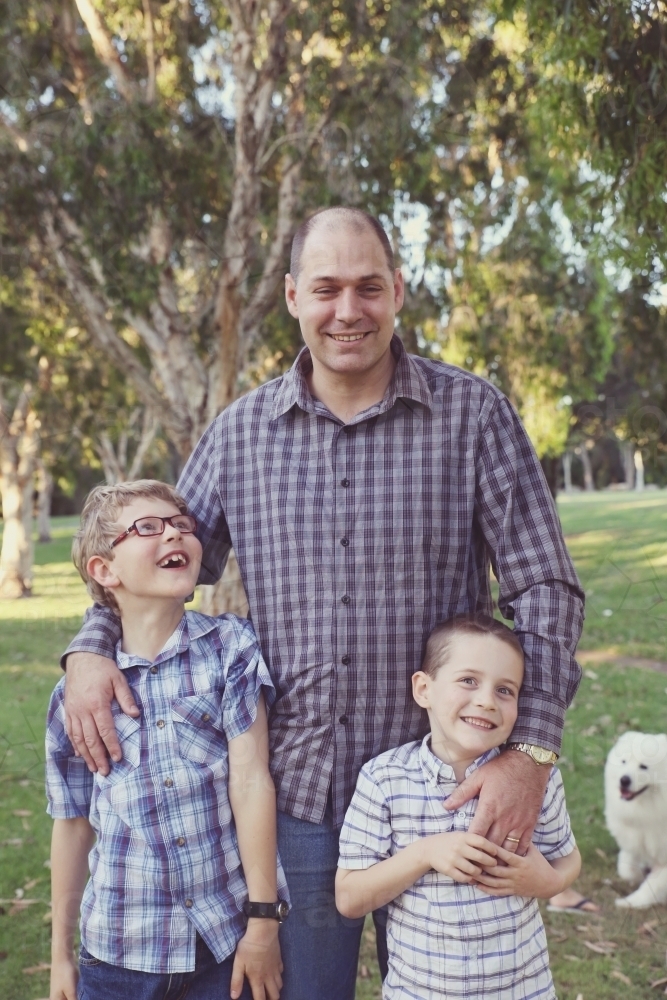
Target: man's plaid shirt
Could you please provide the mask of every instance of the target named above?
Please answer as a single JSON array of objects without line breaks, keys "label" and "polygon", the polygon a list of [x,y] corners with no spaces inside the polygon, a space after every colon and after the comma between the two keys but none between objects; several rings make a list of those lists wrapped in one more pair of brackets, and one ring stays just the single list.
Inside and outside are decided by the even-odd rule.
[{"label": "man's plaid shirt", "polygon": [[[422,1000],[433,997],[446,997],[450,1000],[484,1000],[491,997],[512,1000],[555,1000],[544,926],[536,899],[518,896],[496,897],[432,870],[390,903],[387,936],[390,969],[383,985],[382,1000]],[[458,787],[453,769],[432,754],[429,735],[421,742],[414,742],[386,752],[363,766],[341,833],[339,866],[344,869],[366,869],[396,854],[417,839],[441,833],[468,831],[477,803],[476,798],[454,813],[443,809],[443,800]],[[532,841],[549,861],[569,855],[576,847],[567,813],[560,771],[552,769]],[[466,771],[466,776],[499,753],[496,747],[478,758]]]},{"label": "man's plaid shirt", "polygon": [[[574,655],[583,620],[583,596],[563,540],[557,513],[532,445],[512,406],[497,388],[473,374],[444,363],[407,355],[397,337],[392,342],[397,370],[382,400],[344,425],[307,389],[310,354],[305,348],[287,373],[239,399],[214,420],[193,452],[178,485],[198,523],[204,550],[202,584],[217,581],[232,545],[236,552],[255,629],[278,693],[271,719],[272,766],[280,809],[311,822],[321,822],[331,786],[336,823],[341,824],[362,764],[385,750],[425,734],[426,718],[412,700],[410,675],[419,668],[427,636],[435,624],[457,613],[492,609],[489,561],[500,584],[499,607],[513,621],[527,658],[518,719],[512,738],[559,750],[565,711],[581,676]],[[118,633],[118,621],[105,609],[96,609],[67,652],[89,650],[111,656]]]},{"label": "man's plaid shirt", "polygon": [[[81,934],[83,946],[94,956],[109,964],[151,973],[177,973],[195,970],[196,933],[200,934],[219,962],[232,955],[246,927],[242,906],[248,897],[228,795],[228,742],[248,730],[256,718],[257,701],[262,690],[268,707],[275,693],[250,623],[231,614],[215,618],[188,611],[154,662],[116,650],[116,658],[143,713],[137,720],[123,714],[115,702],[113,709],[123,755],[121,763],[113,764],[108,776],[90,773],[82,759],[75,757],[65,729],[63,680],[52,694],[47,721],[46,748],[48,811],[54,819],[88,818],[98,837],[89,857],[90,874],[81,905]],[[278,874],[279,896],[288,899],[281,865]]]}]

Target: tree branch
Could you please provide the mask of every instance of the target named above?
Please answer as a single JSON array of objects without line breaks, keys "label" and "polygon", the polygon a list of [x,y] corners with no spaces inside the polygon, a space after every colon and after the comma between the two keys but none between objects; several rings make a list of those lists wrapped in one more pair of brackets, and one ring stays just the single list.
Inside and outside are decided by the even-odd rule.
[{"label": "tree branch", "polygon": [[126,102],[130,103],[136,99],[137,93],[135,85],[128,75],[101,17],[91,0],[76,0],[77,7],[80,15],[89,33],[96,54],[100,60],[106,67],[112,76],[117,89]]}]

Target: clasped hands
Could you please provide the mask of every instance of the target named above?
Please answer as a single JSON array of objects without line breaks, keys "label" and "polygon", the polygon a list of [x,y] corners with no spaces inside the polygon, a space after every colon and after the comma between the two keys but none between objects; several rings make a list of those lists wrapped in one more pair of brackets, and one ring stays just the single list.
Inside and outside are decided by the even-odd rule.
[{"label": "clasped hands", "polygon": [[497,896],[515,895],[542,898],[549,898],[559,891],[560,881],[557,873],[536,847],[531,843],[525,856],[520,856],[494,844],[486,838],[468,831],[437,834],[423,838],[422,845],[425,861],[430,868],[459,882],[471,884],[490,895]]}]

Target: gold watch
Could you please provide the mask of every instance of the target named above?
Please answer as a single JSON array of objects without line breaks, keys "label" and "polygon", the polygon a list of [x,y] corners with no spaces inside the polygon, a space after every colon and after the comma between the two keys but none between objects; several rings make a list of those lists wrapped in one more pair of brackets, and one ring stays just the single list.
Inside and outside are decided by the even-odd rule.
[{"label": "gold watch", "polygon": [[553,765],[558,759],[558,755],[553,751],[540,746],[521,742],[517,742],[507,744],[507,750],[517,750],[528,754],[537,765]]}]

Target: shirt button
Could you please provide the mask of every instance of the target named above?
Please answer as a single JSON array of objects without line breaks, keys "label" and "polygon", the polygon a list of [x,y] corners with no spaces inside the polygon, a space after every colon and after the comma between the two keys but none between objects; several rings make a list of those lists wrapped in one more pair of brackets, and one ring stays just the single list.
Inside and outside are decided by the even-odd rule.
[{"label": "shirt button", "polygon": [[348,715],[344,714],[339,717],[339,722],[344,725],[349,721]]},{"label": "shirt button", "polygon": [[345,487],[345,488],[349,487],[351,481],[347,478],[343,478],[341,481],[341,486]]},{"label": "shirt button", "polygon": [[164,786],[170,789],[173,785],[173,781],[171,778],[167,778],[164,782]]},{"label": "shirt button", "polygon": [[159,720],[158,720],[156,724],[158,728],[164,728],[165,724],[165,721],[161,719]]},{"label": "shirt button", "polygon": [[466,814],[465,811],[460,811],[457,813],[457,817],[460,819],[464,819],[466,818]]},{"label": "shirt button", "polygon": [[193,900],[189,898],[185,899],[185,904],[186,908],[192,908],[193,904]]},{"label": "shirt button", "polygon": [[204,715],[203,713],[202,720],[204,722],[209,722],[210,720],[210,715],[209,713],[205,713]]},{"label": "shirt button", "polygon": [[185,842],[185,838],[181,837],[178,837],[176,841],[176,845],[180,847],[184,846]]},{"label": "shirt button", "polygon": [[349,545],[349,540],[346,536],[340,540],[340,544],[344,547],[350,546]]},{"label": "shirt button", "polygon": [[157,674],[158,672],[158,667],[156,666],[151,666],[150,668],[150,672],[153,674]]},{"label": "shirt button", "polygon": [[353,433],[354,428],[351,426],[347,425],[343,427],[343,431],[347,434],[349,434]]},{"label": "shirt button", "polygon": [[347,654],[341,657],[341,663],[345,665],[349,665],[351,662],[351,656]]},{"label": "shirt button", "polygon": [[341,599],[342,603],[346,605],[348,605],[351,601],[351,599],[349,595],[344,595]]}]

